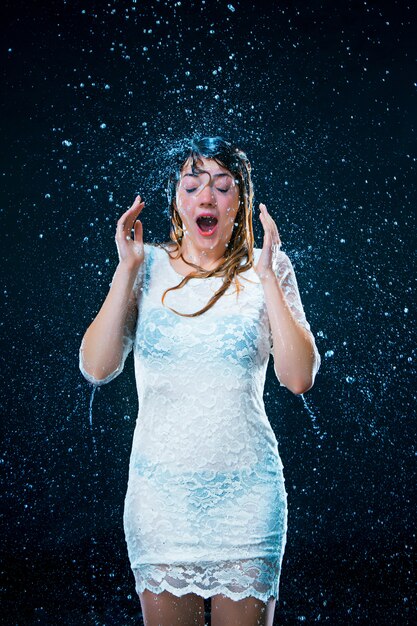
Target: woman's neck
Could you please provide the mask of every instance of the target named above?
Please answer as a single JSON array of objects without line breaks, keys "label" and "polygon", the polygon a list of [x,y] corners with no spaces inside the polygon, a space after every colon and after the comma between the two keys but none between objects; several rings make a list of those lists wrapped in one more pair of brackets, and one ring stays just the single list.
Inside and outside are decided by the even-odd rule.
[{"label": "woman's neck", "polygon": [[[224,258],[224,253],[220,254],[214,250],[205,250],[199,249],[192,245],[182,241],[180,245],[180,251],[185,259],[190,262],[201,267],[207,271],[215,269],[221,263]],[[175,262],[181,263],[184,268],[190,270],[190,266],[186,265],[180,258]]]}]

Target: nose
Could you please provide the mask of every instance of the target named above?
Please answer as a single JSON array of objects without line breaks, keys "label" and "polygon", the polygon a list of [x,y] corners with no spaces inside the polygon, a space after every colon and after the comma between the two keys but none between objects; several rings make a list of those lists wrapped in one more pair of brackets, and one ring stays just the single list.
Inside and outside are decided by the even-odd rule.
[{"label": "nose", "polygon": [[197,196],[201,204],[215,204],[215,198],[213,189],[211,184],[209,183],[205,183],[205,184],[201,186],[201,188],[197,190]]}]

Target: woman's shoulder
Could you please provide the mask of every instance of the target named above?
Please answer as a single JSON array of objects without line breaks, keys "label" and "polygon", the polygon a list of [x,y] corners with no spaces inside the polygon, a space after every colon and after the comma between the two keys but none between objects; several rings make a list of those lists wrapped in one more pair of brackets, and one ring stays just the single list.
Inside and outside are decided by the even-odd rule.
[{"label": "woman's shoulder", "polygon": [[149,251],[149,250],[158,248],[162,245],[161,244],[154,242],[144,242],[144,246],[145,250]]},{"label": "woman's shoulder", "polygon": [[[275,274],[282,279],[289,274],[294,275],[294,268],[290,258],[283,250],[279,249],[273,253],[273,259],[272,263]],[[253,264],[256,265],[262,252],[262,248],[257,248],[253,247]]]},{"label": "woman's shoulder", "polygon": [[144,243],[144,246],[145,254],[167,254],[166,249],[170,244],[167,242],[160,243],[158,242],[151,242],[147,243]]},{"label": "woman's shoulder", "polygon": [[[291,263],[290,259],[287,254],[283,250],[279,249],[278,251],[274,253],[274,255],[279,263]],[[254,247],[253,250],[253,254],[254,260],[258,260],[262,251],[262,248],[258,248]]]},{"label": "woman's shoulder", "polygon": [[169,256],[167,247],[169,247],[169,243],[150,242],[148,243],[144,243],[144,249],[145,263],[149,268],[164,267],[165,265],[165,260]]}]

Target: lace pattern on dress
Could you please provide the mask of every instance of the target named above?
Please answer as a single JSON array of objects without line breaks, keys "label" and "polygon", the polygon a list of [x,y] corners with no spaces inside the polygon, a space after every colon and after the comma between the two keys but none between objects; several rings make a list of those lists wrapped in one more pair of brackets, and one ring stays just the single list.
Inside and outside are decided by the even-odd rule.
[{"label": "lace pattern on dress", "polygon": [[[276,261],[276,267],[275,272],[285,296],[285,298],[294,317],[310,334],[313,341],[313,347],[316,355],[317,363],[316,372],[320,368],[321,358],[316,345],[314,336],[312,333],[310,325],[306,318],[303,306],[301,300],[296,277],[292,263],[286,253],[280,250],[277,254]],[[270,354],[274,355],[274,351],[272,339],[272,333],[270,329]],[[281,381],[279,385],[283,386]]]},{"label": "lace pattern on dress", "polygon": [[[278,588],[287,530],[287,496],[276,438],[265,411],[263,395],[267,363],[273,350],[271,332],[262,285],[253,267],[238,277],[244,288],[237,297],[234,285],[203,315],[192,318],[178,316],[161,304],[162,292],[180,282],[164,250],[145,243],[145,258],[135,283],[139,318],[135,331],[125,330],[123,356],[118,368],[100,384],[110,381],[122,371],[125,360],[133,345],[139,411],[133,439],[124,512],[124,528],[129,558],[139,593],[146,588],[156,593],[166,590],[178,596],[193,592],[206,598],[221,593],[235,600],[250,596],[265,602],[272,596],[278,598]],[[191,313],[201,309],[220,285],[221,277],[191,279],[182,289],[168,292],[165,303],[180,312]],[[309,331],[291,262],[285,253],[279,252],[276,272],[294,317]],[[255,263],[262,250],[254,249]]]},{"label": "lace pattern on dress", "polygon": [[270,559],[253,558],[229,561],[201,561],[197,564],[191,563],[170,564],[169,566],[149,564],[133,569],[136,586],[136,590],[138,594],[146,588],[156,594],[166,590],[178,597],[190,593],[194,593],[205,598],[218,594],[222,594],[236,601],[250,596],[265,602],[272,596],[278,600],[279,588],[279,573],[282,559]]}]

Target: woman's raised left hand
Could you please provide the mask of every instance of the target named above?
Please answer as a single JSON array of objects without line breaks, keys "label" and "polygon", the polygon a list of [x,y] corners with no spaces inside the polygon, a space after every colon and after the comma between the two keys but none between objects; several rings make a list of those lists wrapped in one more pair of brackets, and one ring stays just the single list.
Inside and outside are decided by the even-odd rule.
[{"label": "woman's raised left hand", "polygon": [[281,242],[277,226],[266,208],[265,204],[261,203],[259,204],[260,212],[260,219],[263,226],[264,232],[263,244],[262,251],[257,264],[254,268],[261,281],[271,275],[275,275],[275,257],[281,245]]}]

